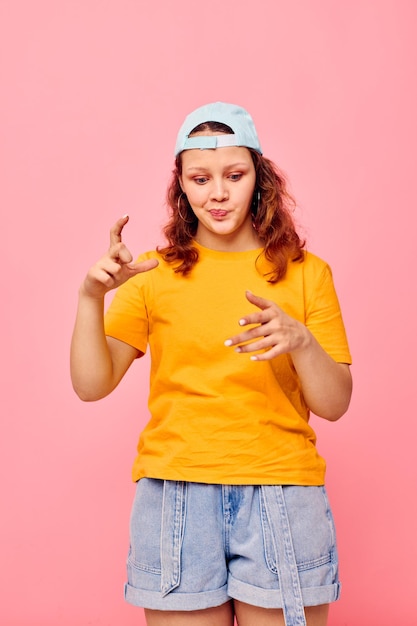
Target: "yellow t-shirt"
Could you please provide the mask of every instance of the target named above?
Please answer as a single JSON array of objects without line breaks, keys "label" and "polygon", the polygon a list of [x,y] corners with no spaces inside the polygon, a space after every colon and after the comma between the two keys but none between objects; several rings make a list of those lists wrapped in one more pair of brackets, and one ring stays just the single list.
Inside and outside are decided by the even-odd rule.
[{"label": "yellow t-shirt", "polygon": [[277,484],[320,485],[324,483],[325,463],[316,450],[314,432],[308,423],[309,412],[302,395],[299,381],[289,355],[282,355],[269,361],[250,361],[250,354],[239,354],[223,344],[226,339],[243,331],[237,322],[256,308],[245,297],[246,290],[275,302],[286,312],[307,326],[325,350],[338,362],[351,362],[344,328],[329,266],[316,256],[306,252],[304,261],[290,263],[285,279],[275,284],[268,283],[263,273],[271,268],[259,250],[219,253],[196,244],[200,259],[188,277],[174,273],[172,265],[165,263],[157,252],[145,253],[140,259],[158,257],[160,265],[151,271],[137,275],[119,288],[105,316],[106,334],[128,343],[144,353],[149,345],[151,358],[149,406],[151,417],[140,437],[132,475],[135,481],[143,477],[221,484]]}]

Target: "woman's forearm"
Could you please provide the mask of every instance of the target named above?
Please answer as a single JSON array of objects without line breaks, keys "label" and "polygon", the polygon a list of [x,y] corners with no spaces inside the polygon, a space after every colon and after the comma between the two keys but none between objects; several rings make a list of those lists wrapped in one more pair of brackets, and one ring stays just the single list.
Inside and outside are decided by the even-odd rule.
[{"label": "woman's forearm", "polygon": [[320,417],[332,421],[339,419],[346,411],[349,405],[352,389],[352,380],[349,365],[344,363],[338,363],[324,351],[312,334],[306,328],[306,339],[302,348],[291,353],[294,366],[300,379],[304,398],[311,411]]},{"label": "woman's forearm", "polygon": [[104,309],[104,298],[93,298],[85,295],[81,288],[80,293],[76,320],[71,345],[70,360],[72,384],[78,396],[84,400],[94,400],[105,396],[114,388],[113,381],[113,366],[112,359],[104,331],[103,313]]}]

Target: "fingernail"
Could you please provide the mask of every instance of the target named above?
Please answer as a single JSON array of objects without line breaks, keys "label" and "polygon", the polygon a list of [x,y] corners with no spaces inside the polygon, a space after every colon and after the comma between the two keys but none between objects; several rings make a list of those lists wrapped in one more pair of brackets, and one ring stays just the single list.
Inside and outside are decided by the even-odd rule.
[{"label": "fingernail", "polygon": [[127,214],[125,214],[121,217],[124,219],[130,216]]},{"label": "fingernail", "polygon": [[250,360],[254,361],[257,361],[258,360],[256,356],[252,356],[251,355]]},{"label": "fingernail", "polygon": [[246,320],[245,319],[241,319],[240,321],[239,319],[239,325],[243,326],[244,325],[246,324]]},{"label": "fingernail", "polygon": [[231,346],[232,344],[232,340],[229,339],[225,341],[224,344],[226,346]]}]

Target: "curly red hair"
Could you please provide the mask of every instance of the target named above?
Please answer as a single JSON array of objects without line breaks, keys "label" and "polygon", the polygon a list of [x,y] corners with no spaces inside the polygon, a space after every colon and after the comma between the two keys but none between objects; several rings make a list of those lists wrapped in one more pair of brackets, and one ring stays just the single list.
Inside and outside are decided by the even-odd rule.
[{"label": "curly red hair", "polygon": [[[271,264],[273,269],[268,274],[268,282],[275,283],[284,278],[289,261],[302,261],[304,257],[303,250],[305,243],[297,233],[292,215],[295,205],[294,200],[288,191],[285,176],[272,162],[254,150],[249,149],[254,163],[256,178],[254,201],[252,205],[253,225],[263,243],[265,257]],[[182,173],[181,153],[176,159],[171,181],[167,190],[167,204],[170,210],[170,218],[163,231],[169,245],[157,249],[166,262],[175,264],[174,271],[185,275],[189,274],[199,258],[198,249],[192,244],[197,230],[198,221],[180,187],[179,180]],[[231,129],[224,125],[212,122],[207,122],[193,130],[193,133],[208,129],[214,132],[232,133]]]}]

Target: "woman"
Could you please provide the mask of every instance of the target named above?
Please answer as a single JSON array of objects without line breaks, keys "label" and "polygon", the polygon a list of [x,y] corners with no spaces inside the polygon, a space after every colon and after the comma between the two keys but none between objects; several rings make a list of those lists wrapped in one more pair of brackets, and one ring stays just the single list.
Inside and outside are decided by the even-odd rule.
[{"label": "woman", "polygon": [[[334,422],[346,412],[351,396],[350,356],[329,266],[304,249],[291,218],[291,202],[282,174],[263,155],[251,116],[239,106],[213,102],[189,114],[179,132],[175,149],[176,163],[167,197],[171,215],[165,230],[167,246],[143,255],[135,264],[121,237],[129,216],[119,219],[111,230],[110,250],[91,268],[81,286],[71,353],[72,380],[75,390],[82,400],[96,400],[107,395],[116,387],[133,361],[151,347],[151,371],[149,405],[151,417],[140,437],[133,475],[137,488],[132,512],[126,600],[145,609],[148,626],[231,626],[235,617],[239,626],[297,625],[326,626],[329,603],[339,597],[338,565],[333,523],[324,485],[325,462],[316,451],[314,433],[308,422],[310,412]],[[104,294],[118,286],[118,291],[103,320]]]}]

